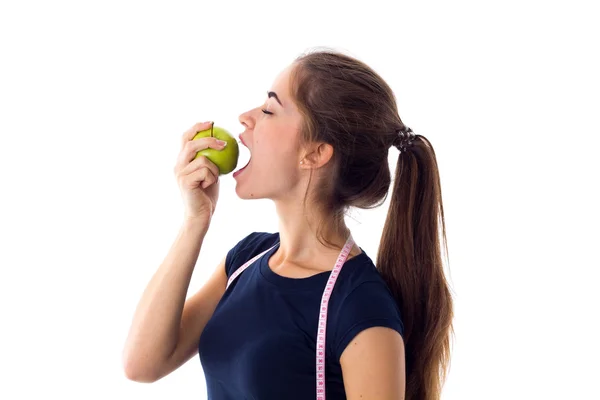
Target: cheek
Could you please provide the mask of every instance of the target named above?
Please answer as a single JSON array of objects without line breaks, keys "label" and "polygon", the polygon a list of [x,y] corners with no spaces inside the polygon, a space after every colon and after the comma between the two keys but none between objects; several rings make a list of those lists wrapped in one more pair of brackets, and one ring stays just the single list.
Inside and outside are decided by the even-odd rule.
[{"label": "cheek", "polygon": [[297,163],[299,163],[298,159],[298,155],[296,149],[289,148],[287,149],[281,149],[277,152],[278,164],[284,169],[288,172],[292,172],[297,169]]},{"label": "cheek", "polygon": [[274,140],[272,141],[266,141],[262,142],[256,147],[261,149],[252,156],[256,155],[262,165],[269,167],[269,166],[288,169],[296,164],[298,157],[297,151],[291,144],[281,141]]}]

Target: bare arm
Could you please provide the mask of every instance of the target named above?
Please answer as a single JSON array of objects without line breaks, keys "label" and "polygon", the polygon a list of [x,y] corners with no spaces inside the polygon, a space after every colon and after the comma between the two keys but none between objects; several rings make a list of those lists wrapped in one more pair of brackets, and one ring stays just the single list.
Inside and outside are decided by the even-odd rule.
[{"label": "bare arm", "polygon": [[178,235],[167,256],[148,284],[137,307],[123,351],[123,364],[126,376],[132,380],[140,382],[153,382],[163,377],[179,367],[197,353],[198,340],[205,325],[212,315],[225,290],[227,279],[223,259],[207,283],[192,297],[186,301],[186,295],[194,268],[204,239],[208,229],[208,223],[191,220],[186,220],[180,230]]},{"label": "bare arm", "polygon": [[403,339],[397,331],[384,327],[372,327],[361,332],[354,338],[342,353],[340,360],[347,399],[378,400],[405,400],[405,352]]}]

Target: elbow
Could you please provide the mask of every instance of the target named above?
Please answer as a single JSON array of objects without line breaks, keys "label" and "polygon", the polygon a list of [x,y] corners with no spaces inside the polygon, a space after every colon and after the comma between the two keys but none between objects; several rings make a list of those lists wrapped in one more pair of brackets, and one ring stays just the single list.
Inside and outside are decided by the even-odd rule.
[{"label": "elbow", "polygon": [[156,379],[152,376],[136,369],[130,367],[126,367],[125,366],[124,371],[125,376],[128,380],[140,383],[152,383],[156,381]]},{"label": "elbow", "polygon": [[154,375],[149,373],[142,368],[138,368],[132,365],[126,364],[123,368],[125,376],[128,380],[140,383],[153,383],[158,379]]},{"label": "elbow", "polygon": [[158,380],[157,376],[152,372],[150,368],[147,368],[147,363],[139,360],[136,360],[124,354],[122,360],[122,365],[123,371],[125,376],[128,380],[140,383],[152,383]]}]

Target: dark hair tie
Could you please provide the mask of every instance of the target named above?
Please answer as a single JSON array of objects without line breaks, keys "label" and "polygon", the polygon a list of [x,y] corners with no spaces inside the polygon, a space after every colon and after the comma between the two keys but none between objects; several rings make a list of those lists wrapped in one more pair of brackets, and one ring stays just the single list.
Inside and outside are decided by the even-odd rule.
[{"label": "dark hair tie", "polygon": [[397,132],[397,136],[393,144],[401,152],[405,152],[412,144],[416,136],[411,128],[406,127]]}]

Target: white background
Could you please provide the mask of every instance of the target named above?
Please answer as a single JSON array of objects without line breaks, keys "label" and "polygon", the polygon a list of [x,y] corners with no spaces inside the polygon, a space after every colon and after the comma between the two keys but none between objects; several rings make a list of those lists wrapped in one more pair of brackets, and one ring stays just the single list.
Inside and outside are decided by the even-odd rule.
[{"label": "white background", "polygon": [[[207,395],[198,357],[153,385],[127,381],[121,368],[120,354],[133,312],[144,287],[168,251],[181,222],[183,208],[172,172],[182,132],[198,121],[213,120],[238,135],[243,130],[236,119],[241,112],[262,103],[274,77],[298,55],[316,46],[332,47],[363,59],[385,78],[399,98],[400,115],[407,125],[433,142],[439,161],[448,234],[452,291],[455,295],[456,329],[452,366],[442,399],[599,399],[597,380],[599,371],[597,258],[598,224],[599,47],[598,14],[590,7],[594,2],[564,1],[340,2],[232,2],[212,0],[188,2],[78,1],[2,1],[0,8],[0,399],[60,398],[67,399],[203,399]],[[269,200],[241,201],[234,193],[234,181],[229,175],[222,180],[220,201],[188,292],[195,292],[230,248],[251,231],[277,231],[277,216]],[[388,202],[377,210],[354,212],[348,222],[359,245],[374,259]],[[390,166],[394,168],[398,151],[391,149]]]}]

